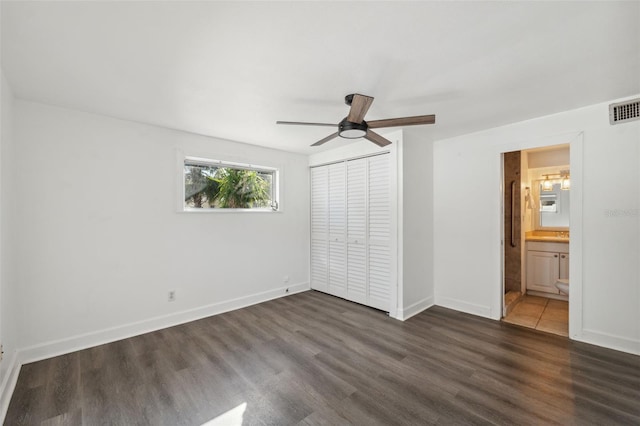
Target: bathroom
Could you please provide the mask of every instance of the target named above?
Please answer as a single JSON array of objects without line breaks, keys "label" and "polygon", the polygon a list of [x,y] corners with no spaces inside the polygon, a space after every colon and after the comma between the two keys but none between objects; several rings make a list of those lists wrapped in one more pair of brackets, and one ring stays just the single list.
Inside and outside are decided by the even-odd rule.
[{"label": "bathroom", "polygon": [[568,336],[569,291],[569,229],[570,217],[569,213],[571,180],[570,175],[569,144],[512,152],[503,153],[503,210],[504,214],[503,245],[503,282],[504,288],[503,321],[517,325],[563,336]]}]

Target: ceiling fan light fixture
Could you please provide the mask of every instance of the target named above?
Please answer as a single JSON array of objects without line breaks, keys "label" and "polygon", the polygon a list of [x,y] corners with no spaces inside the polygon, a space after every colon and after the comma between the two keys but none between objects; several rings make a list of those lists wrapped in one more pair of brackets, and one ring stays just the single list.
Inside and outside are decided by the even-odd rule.
[{"label": "ceiling fan light fixture", "polygon": [[365,121],[361,123],[354,123],[346,120],[346,119],[339,123],[339,136],[344,138],[351,139],[355,139],[364,137],[367,133],[367,129],[368,127]]}]

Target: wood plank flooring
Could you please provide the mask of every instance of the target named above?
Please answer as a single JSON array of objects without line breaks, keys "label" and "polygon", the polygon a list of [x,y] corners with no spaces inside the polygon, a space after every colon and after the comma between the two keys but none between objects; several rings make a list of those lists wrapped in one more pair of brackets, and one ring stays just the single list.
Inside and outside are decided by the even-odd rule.
[{"label": "wood plank flooring", "polygon": [[640,357],[571,341],[565,338],[435,307],[403,322],[388,318],[384,313],[317,292],[310,291],[190,323],[23,366],[4,424],[10,425],[202,425],[217,418],[220,424],[232,424],[228,417],[217,417],[242,412],[242,424],[301,425],[451,424],[584,425],[640,424]]}]

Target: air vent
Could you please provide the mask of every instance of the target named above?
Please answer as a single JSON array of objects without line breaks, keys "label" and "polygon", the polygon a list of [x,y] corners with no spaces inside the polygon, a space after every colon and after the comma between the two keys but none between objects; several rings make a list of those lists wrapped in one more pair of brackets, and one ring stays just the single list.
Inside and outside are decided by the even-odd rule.
[{"label": "air vent", "polygon": [[633,100],[619,103],[612,104],[609,106],[610,124],[612,125],[621,123],[640,119],[640,99]]}]

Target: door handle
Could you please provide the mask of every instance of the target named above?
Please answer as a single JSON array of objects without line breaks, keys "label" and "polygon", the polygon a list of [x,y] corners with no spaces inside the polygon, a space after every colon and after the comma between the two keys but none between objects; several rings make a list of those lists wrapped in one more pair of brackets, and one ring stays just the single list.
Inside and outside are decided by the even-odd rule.
[{"label": "door handle", "polygon": [[555,253],[554,258],[557,258],[559,256],[556,254]]}]

